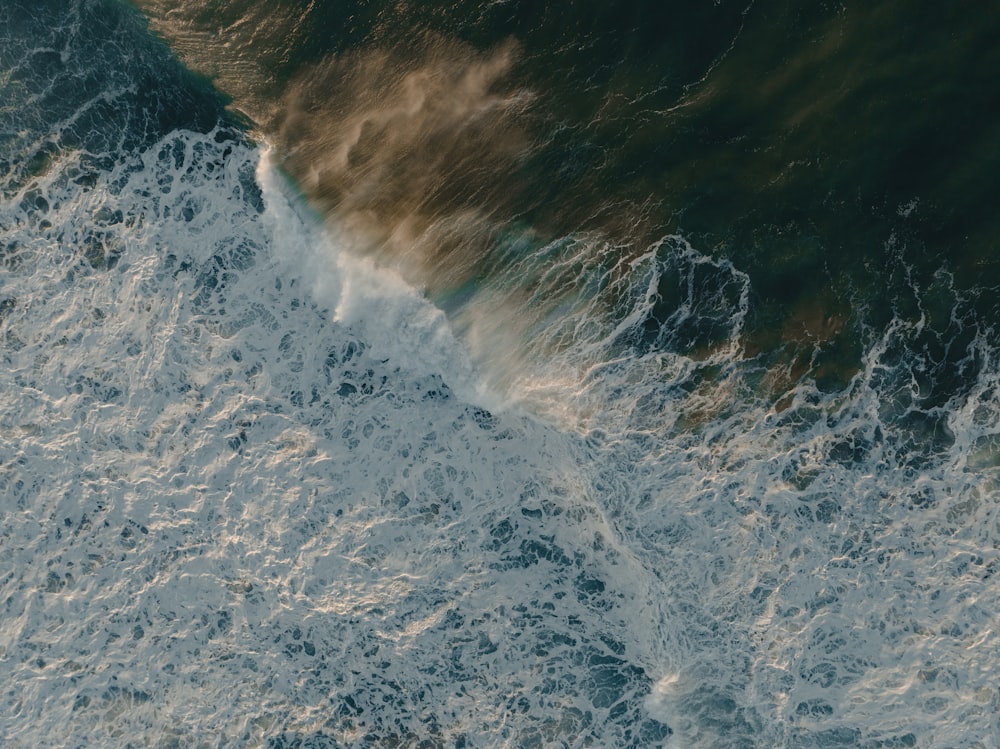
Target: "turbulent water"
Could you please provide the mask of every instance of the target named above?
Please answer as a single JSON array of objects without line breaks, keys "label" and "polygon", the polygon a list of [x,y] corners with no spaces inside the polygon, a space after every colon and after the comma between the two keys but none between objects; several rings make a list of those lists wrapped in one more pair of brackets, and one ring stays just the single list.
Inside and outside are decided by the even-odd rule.
[{"label": "turbulent water", "polygon": [[976,11],[887,2],[876,9],[772,3],[606,4],[263,2],[139,2],[142,12],[116,0],[0,1],[0,743],[5,747],[901,747],[986,749],[1000,742],[1000,552],[1000,352],[995,322],[998,161],[997,26]]}]

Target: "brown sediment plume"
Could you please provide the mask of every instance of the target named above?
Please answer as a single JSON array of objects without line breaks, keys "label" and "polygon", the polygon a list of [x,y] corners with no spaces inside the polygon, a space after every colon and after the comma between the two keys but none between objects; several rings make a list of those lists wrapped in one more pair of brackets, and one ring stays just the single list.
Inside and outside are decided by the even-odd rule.
[{"label": "brown sediment plume", "polygon": [[418,54],[393,52],[379,49],[356,51],[334,56],[296,75],[268,127],[276,139],[282,166],[301,184],[312,202],[324,213],[334,215],[357,244],[354,249],[398,262],[422,285],[441,288],[460,286],[484,259],[488,249],[492,214],[513,202],[517,188],[513,176],[532,148],[524,118],[533,98],[528,91],[509,85],[507,78],[518,52],[513,41],[483,53],[439,37],[428,37]]},{"label": "brown sediment plume", "polygon": [[758,328],[746,340],[746,354],[751,357],[770,352],[771,361],[761,383],[762,394],[773,398],[776,411],[783,411],[791,404],[793,388],[806,377],[810,378],[823,390],[843,388],[859,372],[860,362],[853,312],[844,300],[828,288],[813,296],[799,300],[774,328]]},{"label": "brown sediment plume", "polygon": [[[404,39],[381,39],[378,24],[368,18],[369,34],[347,45],[321,39],[322,11],[300,11],[240,0],[211,4],[173,0],[135,0],[150,17],[153,30],[167,38],[187,65],[210,78],[274,145],[278,164],[299,184],[306,199],[337,228],[352,250],[397,268],[411,282],[436,295],[446,294],[488,274],[501,260],[496,234],[538,203],[520,170],[544,142],[533,122],[535,96],[515,72],[521,53],[518,43],[510,38],[483,49],[437,32],[415,29]],[[350,22],[346,18],[342,31],[349,38]]]}]

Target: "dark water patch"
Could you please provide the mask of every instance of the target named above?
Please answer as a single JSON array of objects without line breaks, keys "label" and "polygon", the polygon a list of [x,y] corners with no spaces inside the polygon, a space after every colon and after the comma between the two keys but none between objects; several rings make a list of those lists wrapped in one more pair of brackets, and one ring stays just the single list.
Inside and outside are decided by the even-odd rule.
[{"label": "dark water patch", "polygon": [[[823,4],[799,9],[772,2],[675,3],[665,7],[642,1],[623,5],[526,3],[320,3],[199,2],[180,8],[163,0],[143,0],[157,28],[195,68],[208,72],[278,143],[280,161],[318,207],[354,232],[356,249],[397,265],[455,315],[495,284],[511,290],[504,313],[515,319],[539,320],[537,288],[551,268],[582,250],[540,261],[555,243],[586,233],[604,237],[618,258],[635,258],[665,234],[680,231],[699,249],[748,273],[752,290],[744,330],[749,355],[779,351],[785,375],[772,383],[778,391],[808,375],[829,391],[843,387],[858,370],[864,351],[863,327],[884,328],[915,285],[926,287],[943,267],[951,270],[958,288],[1000,285],[993,249],[998,226],[989,196],[998,190],[996,119],[1000,101],[988,71],[997,53],[998,23],[973,17],[958,6]],[[699,351],[721,335],[711,318],[675,320],[668,287],[662,289],[663,306],[652,311],[640,334],[651,341],[679,322],[674,338]],[[550,303],[580,292],[601,295],[585,271],[605,249],[597,241],[576,266],[569,261]],[[982,296],[976,304],[981,317],[993,309]]]},{"label": "dark water patch", "polygon": [[57,160],[68,153],[79,153],[78,179],[85,180],[89,170],[106,171],[121,153],[148,146],[173,129],[184,128],[206,132],[222,121],[234,119],[224,111],[225,99],[204,80],[184,69],[165,45],[149,37],[144,18],[125,4],[111,0],[75,0],[71,3],[48,1],[26,3],[15,0],[0,7],[0,66],[4,104],[0,111],[0,133],[4,143],[2,186],[7,195],[47,172]]}]

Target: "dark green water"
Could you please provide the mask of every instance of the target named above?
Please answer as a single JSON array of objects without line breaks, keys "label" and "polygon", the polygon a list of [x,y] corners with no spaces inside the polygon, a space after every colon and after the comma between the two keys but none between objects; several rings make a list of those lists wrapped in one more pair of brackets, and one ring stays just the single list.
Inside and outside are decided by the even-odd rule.
[{"label": "dark green water", "polygon": [[[970,3],[800,3],[778,2],[573,3],[239,2],[176,3],[146,0],[140,3],[188,64],[212,77],[278,146],[282,162],[317,207],[357,230],[363,250],[398,262],[446,308],[469,298],[469,289],[509,272],[513,231],[523,254],[567,235],[598,237],[622,257],[637,256],[663,235],[680,233],[700,251],[730,261],[752,279],[751,307],[745,341],[748,353],[782,351],[779,358],[835,387],[854,373],[868,333],[898,318],[914,320],[928,311],[920,297],[932,286],[949,298],[927,316],[939,336],[946,336],[956,298],[1000,283],[996,197],[1000,192],[1000,91],[994,75],[1000,67],[1000,22]],[[986,291],[969,303],[981,320],[992,316],[994,296]],[[531,289],[538,279],[523,276],[503,283]],[[713,341],[697,339],[687,347],[694,353]],[[660,289],[669,308],[670,288]]]},{"label": "dark green water", "polygon": [[[45,170],[60,153],[79,150],[83,155],[80,184],[93,183],[94,172],[110,168],[115,151],[147,147],[177,127],[206,132],[228,118],[222,110],[226,99],[206,81],[180,66],[165,44],[149,44],[145,20],[128,5],[83,3],[68,9],[65,2],[42,0],[28,4],[13,1],[0,6],[0,97],[0,166],[4,175],[4,197],[10,197]],[[141,43],[145,46],[141,57],[131,50]],[[55,132],[49,132],[52,123],[60,123]]]}]

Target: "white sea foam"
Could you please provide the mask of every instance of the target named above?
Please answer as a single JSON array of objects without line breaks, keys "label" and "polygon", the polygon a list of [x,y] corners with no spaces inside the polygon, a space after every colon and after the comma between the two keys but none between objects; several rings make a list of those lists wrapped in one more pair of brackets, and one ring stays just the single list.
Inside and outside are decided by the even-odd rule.
[{"label": "white sea foam", "polygon": [[269,207],[262,218],[271,232],[271,253],[298,270],[302,277],[312,280],[310,291],[313,298],[328,308],[332,321],[346,325],[366,342],[372,356],[403,362],[411,375],[434,376],[447,372],[450,387],[465,399],[500,407],[500,396],[491,393],[474,376],[465,350],[455,338],[446,316],[391,268],[379,267],[369,258],[356,256],[337,248],[348,243],[330,226],[321,227],[319,220],[310,215],[287,181],[270,162],[271,149],[265,148],[256,173]]},{"label": "white sea foam", "polygon": [[[0,738],[5,746],[628,746],[637,747],[990,746],[999,740],[997,537],[997,368],[982,338],[969,351],[986,362],[974,387],[932,420],[906,390],[919,364],[892,353],[914,329],[899,323],[873,348],[849,392],[829,395],[803,381],[783,412],[757,401],[729,343],[701,360],[621,342],[627,330],[591,336],[535,370],[548,384],[521,401],[560,418],[555,425],[514,409],[493,411],[445,317],[399,279],[338,253],[336,235],[313,226],[254,148],[218,136],[176,132],[142,154],[126,155],[92,187],[73,183],[71,152],[2,207],[0,463]],[[735,336],[745,311],[745,277],[672,238],[671,254],[653,253],[635,275],[636,319],[653,307],[657,268],[717,270],[712,292]]]},{"label": "white sea foam", "polygon": [[[465,735],[469,745],[509,744],[603,730],[598,718],[643,686],[642,673],[607,649],[624,635],[620,604],[597,595],[606,561],[582,551],[606,533],[561,436],[523,418],[499,418],[454,396],[451,374],[467,377],[461,358],[446,363],[447,325],[417,294],[376,274],[327,260],[331,247],[271,190],[260,214],[247,176],[257,157],[244,147],[179,132],[136,159],[122,164],[91,190],[79,190],[56,168],[38,186],[51,208],[43,214],[16,203],[5,214],[4,340],[3,487],[10,500],[3,513],[4,652],[6,745],[26,747],[54,734],[63,745],[216,741],[262,743],[279,736],[318,734],[343,743],[368,735],[382,741]],[[600,708],[594,708],[585,682],[600,673]],[[80,245],[99,231],[103,245],[86,259]],[[303,252],[313,242],[323,261]],[[361,315],[366,299],[377,316]]]}]

